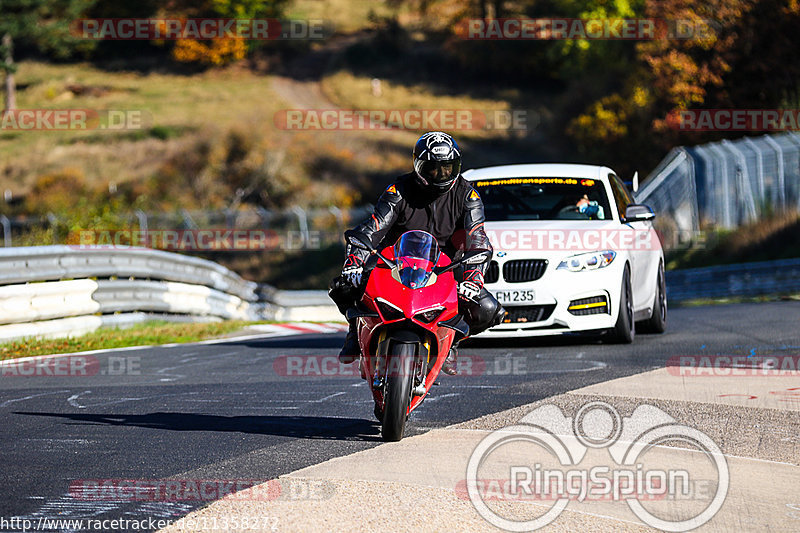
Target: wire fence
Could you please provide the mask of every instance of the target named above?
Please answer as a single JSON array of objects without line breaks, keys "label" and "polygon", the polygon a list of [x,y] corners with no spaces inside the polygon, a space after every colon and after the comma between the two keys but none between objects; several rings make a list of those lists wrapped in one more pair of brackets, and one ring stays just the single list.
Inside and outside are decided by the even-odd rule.
[{"label": "wire fence", "polygon": [[767,213],[785,210],[800,210],[800,133],[786,133],[755,138],[746,137],[733,141],[725,140],[698,146],[674,148],[648,177],[636,195],[636,201],[652,206],[679,235],[692,236],[702,228],[713,227],[729,229],[757,220]]}]

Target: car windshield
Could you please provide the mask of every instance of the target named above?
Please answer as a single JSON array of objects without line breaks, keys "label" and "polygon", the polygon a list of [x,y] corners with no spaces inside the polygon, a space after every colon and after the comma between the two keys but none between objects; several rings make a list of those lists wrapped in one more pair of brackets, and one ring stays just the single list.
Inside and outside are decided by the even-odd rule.
[{"label": "car windshield", "polygon": [[438,243],[432,235],[424,231],[416,230],[404,233],[395,244],[394,253],[398,266],[400,280],[403,285],[412,289],[424,287],[429,279],[440,253]]},{"label": "car windshield", "polygon": [[486,220],[495,221],[530,220],[606,220],[612,217],[608,199],[603,182],[594,179],[559,177],[521,177],[483,180],[472,183],[481,195],[484,204]]}]

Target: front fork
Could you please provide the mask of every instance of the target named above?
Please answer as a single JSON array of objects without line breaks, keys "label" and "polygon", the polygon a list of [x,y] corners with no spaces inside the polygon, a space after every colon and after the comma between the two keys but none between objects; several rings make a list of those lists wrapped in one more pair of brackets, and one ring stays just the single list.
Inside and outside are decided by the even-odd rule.
[{"label": "front fork", "polygon": [[[431,342],[429,338],[424,338],[422,342],[417,344],[417,356],[414,363],[414,381],[412,389],[412,396],[423,396],[427,390],[425,386],[425,381],[430,364],[431,352]],[[384,330],[379,333],[379,336],[376,353],[376,361],[374,373],[372,377],[372,386],[373,390],[379,390],[383,392],[386,382],[386,378],[387,372],[390,366],[388,362],[390,340],[387,336],[387,332]]]}]

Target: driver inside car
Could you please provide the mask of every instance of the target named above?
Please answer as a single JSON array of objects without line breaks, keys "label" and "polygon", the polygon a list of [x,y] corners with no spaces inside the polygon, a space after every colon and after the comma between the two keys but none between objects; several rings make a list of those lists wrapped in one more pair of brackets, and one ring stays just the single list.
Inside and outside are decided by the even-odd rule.
[{"label": "driver inside car", "polygon": [[603,207],[596,201],[591,201],[586,193],[577,201],[576,206],[579,212],[594,220],[600,219],[600,220],[604,219]]},{"label": "driver inside car", "polygon": [[[461,152],[455,140],[448,134],[441,132],[427,132],[419,138],[413,150],[413,171],[399,177],[382,194],[372,214],[352,230],[362,235],[375,248],[380,249],[394,244],[402,233],[412,230],[423,230],[433,235],[443,252],[453,259],[456,251],[486,250],[490,252],[485,263],[457,268],[454,273],[458,282],[459,310],[470,328],[470,335],[475,335],[500,322],[505,314],[505,310],[484,286],[484,274],[491,258],[492,247],[484,230],[484,206],[479,194],[461,175]],[[376,262],[367,251],[348,244],[342,274],[330,282],[329,295],[343,314],[361,300],[367,279]],[[344,363],[351,363],[359,358],[360,353],[355,322],[351,322],[339,359]],[[443,372],[452,375],[456,373],[457,350],[454,344],[443,366]]]}]

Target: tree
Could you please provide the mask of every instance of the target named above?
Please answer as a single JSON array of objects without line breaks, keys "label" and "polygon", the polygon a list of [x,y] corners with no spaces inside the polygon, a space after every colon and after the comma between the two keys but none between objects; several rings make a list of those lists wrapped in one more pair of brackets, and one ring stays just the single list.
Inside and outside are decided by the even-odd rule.
[{"label": "tree", "polygon": [[2,38],[0,50],[1,63],[0,68],[5,75],[5,88],[4,111],[14,110],[16,106],[16,87],[14,75],[16,68],[14,61],[14,47],[16,43],[22,43],[52,57],[62,59],[67,58],[77,52],[87,52],[94,47],[94,42],[79,39],[70,33],[70,24],[85,14],[88,9],[94,4],[95,0],[0,0],[0,34]]},{"label": "tree", "polygon": [[[192,17],[204,17],[234,19],[278,18],[281,14],[283,7],[287,0],[206,0],[199,2],[178,0],[170,5],[170,14],[179,16]],[[197,63],[207,65],[219,65],[242,59],[247,55],[247,43],[245,39],[236,37],[227,37],[209,41],[211,42],[192,39],[183,39],[176,42],[172,49],[172,55],[175,60],[187,63]]]},{"label": "tree", "polygon": [[714,0],[699,2],[691,0],[646,0],[645,13],[648,18],[682,23],[684,31],[636,44],[636,61],[629,65],[621,87],[589,104],[568,126],[567,133],[584,152],[636,163],[641,168],[649,166],[648,154],[661,155],[675,145],[705,142],[720,137],[717,133],[683,132],[674,128],[671,119],[676,111],[703,108],[773,108],[797,106],[800,83],[800,62],[796,53],[800,46],[800,3],[795,0]]},{"label": "tree", "polygon": [[13,43],[11,35],[8,31],[2,34],[3,68],[5,75],[4,91],[5,96],[4,101],[4,112],[16,109],[16,94],[15,96],[16,85],[14,75],[16,68],[13,62]]}]

